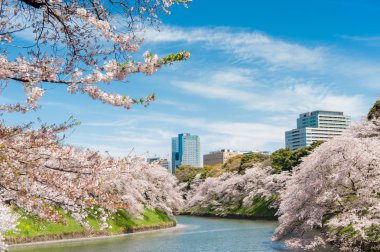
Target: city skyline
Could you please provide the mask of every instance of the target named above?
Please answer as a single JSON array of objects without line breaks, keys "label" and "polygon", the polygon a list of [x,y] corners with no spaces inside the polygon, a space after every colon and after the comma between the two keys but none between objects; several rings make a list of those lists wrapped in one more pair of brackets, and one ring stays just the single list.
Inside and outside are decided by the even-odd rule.
[{"label": "city skyline", "polygon": [[[341,135],[344,131],[348,129],[351,123],[351,116],[343,114],[345,113],[340,111],[318,110],[310,112],[306,112],[299,114],[299,116],[296,120],[297,127],[294,129],[285,131],[285,142],[284,146],[279,148],[286,148],[288,147],[293,150],[303,147],[310,146],[310,144],[316,141],[325,141],[331,138],[331,137]],[[324,129],[323,131],[318,132],[318,134],[323,134],[323,136],[309,137],[310,134],[314,134],[314,132],[304,130],[301,134],[305,139],[297,148],[293,148],[291,143],[290,134],[288,137],[287,134],[294,133],[295,130],[299,136],[299,131],[308,128],[320,128]],[[270,151],[262,150],[253,150],[247,151],[247,147],[243,150],[230,149],[225,147],[221,149],[213,150],[206,152],[200,152],[203,157],[203,163],[205,163],[205,156],[213,154],[217,154],[226,152],[229,153],[237,153],[241,154],[244,153],[253,152],[270,153]],[[173,162],[173,147],[175,144],[173,141],[175,138],[178,142],[178,137],[171,137],[171,144],[172,154],[171,165],[172,167],[176,166]],[[331,115],[335,117],[333,122],[328,118],[323,118],[331,116]],[[218,156],[216,159],[225,159],[223,156],[221,157]],[[338,128],[335,126],[336,121],[339,123]],[[324,132],[327,130],[323,128],[326,128],[333,132]],[[187,134],[192,135],[189,133],[181,133],[187,136]],[[158,158],[156,154],[154,158]],[[195,136],[199,138],[196,134]]]},{"label": "city skyline", "polygon": [[[285,144],[282,148],[286,148],[288,147],[293,150],[303,147],[309,146],[316,141],[325,141],[332,138],[332,137],[341,135],[344,131],[348,129],[351,123],[351,116],[347,115],[340,111],[318,110],[301,113],[296,120],[297,127],[294,129],[285,131]],[[235,150],[227,148],[215,150],[200,153],[203,158],[203,165],[212,165],[220,163],[223,164],[225,160],[235,155],[242,154],[249,151]],[[172,171],[174,172],[176,167],[180,166],[182,164],[176,164],[173,160],[173,149],[178,149],[178,139],[180,135],[192,135],[189,133],[178,134],[178,137],[172,137],[171,144],[172,147],[171,164]],[[270,152],[263,150],[256,150],[257,152],[270,153]],[[297,145],[293,142],[297,140]],[[302,138],[299,144],[299,138]],[[218,161],[223,159],[222,163]],[[319,136],[311,136],[317,134]],[[200,138],[196,134],[195,137]],[[292,139],[297,137],[296,140]]]}]

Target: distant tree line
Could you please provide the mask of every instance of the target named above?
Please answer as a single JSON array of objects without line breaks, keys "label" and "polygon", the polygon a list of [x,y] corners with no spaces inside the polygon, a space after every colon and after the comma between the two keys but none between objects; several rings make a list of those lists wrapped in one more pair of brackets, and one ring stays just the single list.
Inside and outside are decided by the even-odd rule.
[{"label": "distant tree line", "polygon": [[314,149],[322,144],[322,141],[316,141],[309,146],[300,148],[296,150],[292,150],[289,148],[282,148],[277,150],[271,154],[257,153],[242,154],[231,158],[224,164],[217,164],[212,166],[196,167],[185,165],[183,165],[176,169],[175,174],[180,183],[184,182],[191,183],[198,173],[200,177],[203,180],[209,177],[217,177],[226,172],[236,172],[243,175],[247,169],[255,165],[268,166],[272,167],[275,173],[279,173],[283,171],[291,171],[293,168],[301,163],[303,158],[310,154]]}]

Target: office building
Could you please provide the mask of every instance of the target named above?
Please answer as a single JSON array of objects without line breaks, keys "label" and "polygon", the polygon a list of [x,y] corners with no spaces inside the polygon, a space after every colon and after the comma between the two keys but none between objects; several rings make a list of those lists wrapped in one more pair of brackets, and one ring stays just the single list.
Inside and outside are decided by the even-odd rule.
[{"label": "office building", "polygon": [[293,150],[303,147],[308,146],[316,141],[325,141],[332,138],[336,136],[342,135],[350,126],[351,119],[350,116],[346,116],[343,112],[331,111],[323,111],[319,110],[317,111],[309,112],[301,114],[297,120],[297,128],[289,131],[285,131],[285,145]]},{"label": "office building", "polygon": [[187,133],[182,133],[177,136],[172,138],[172,170],[174,174],[175,169],[182,165],[187,165],[197,167],[202,167],[201,161],[200,140],[198,136]]},{"label": "office building", "polygon": [[228,149],[222,149],[222,150],[211,152],[208,154],[203,155],[203,163],[206,167],[206,165],[212,166],[218,164],[225,164],[228,159],[238,155],[243,154],[243,152],[235,151]]}]

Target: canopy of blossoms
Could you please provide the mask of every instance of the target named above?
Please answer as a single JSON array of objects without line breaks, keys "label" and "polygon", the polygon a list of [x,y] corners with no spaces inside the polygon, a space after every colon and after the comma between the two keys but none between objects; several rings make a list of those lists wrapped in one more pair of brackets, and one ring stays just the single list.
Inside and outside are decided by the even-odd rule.
[{"label": "canopy of blossoms", "polygon": [[380,246],[380,119],[375,118],[370,121],[366,121],[354,127],[351,131],[344,135],[325,142],[310,155],[293,171],[293,175],[286,185],[285,189],[280,198],[279,217],[280,224],[274,235],[274,240],[284,239],[289,246],[312,249],[327,242],[332,242],[339,245],[342,249],[358,251],[378,251]]},{"label": "canopy of blossoms", "polygon": [[[18,127],[8,127],[0,126],[0,233],[14,227],[13,221],[3,226],[2,221],[13,220],[13,215],[4,206],[16,206],[27,212],[52,221],[61,221],[57,209],[63,209],[82,225],[87,226],[85,220],[89,209],[95,206],[103,210],[105,214],[120,210],[125,210],[133,216],[139,216],[145,208],[159,209],[171,215],[173,210],[181,208],[182,198],[180,194],[175,188],[177,181],[166,169],[157,164],[149,164],[141,158],[137,157],[114,158],[110,156],[104,157],[91,150],[80,150],[72,146],[62,146],[57,134],[67,129],[70,124],[55,126],[44,126],[36,130],[31,130],[28,126]],[[104,225],[107,219],[104,215]]]},{"label": "canopy of blossoms", "polygon": [[[283,172],[278,174],[270,167],[261,167],[259,164],[246,170],[244,174],[239,174],[235,172],[227,172],[218,177],[210,177],[203,181],[200,180],[200,175],[199,173],[190,186],[190,190],[186,192],[187,201],[185,207],[186,211],[197,213],[198,212],[202,212],[206,209],[211,209],[214,211],[222,213],[227,213],[237,207],[242,201],[244,206],[249,206],[252,204],[254,197],[258,196],[268,199],[279,194],[280,190],[284,188],[286,182],[289,178],[289,172]],[[276,207],[277,202],[274,202],[273,207]]]}]

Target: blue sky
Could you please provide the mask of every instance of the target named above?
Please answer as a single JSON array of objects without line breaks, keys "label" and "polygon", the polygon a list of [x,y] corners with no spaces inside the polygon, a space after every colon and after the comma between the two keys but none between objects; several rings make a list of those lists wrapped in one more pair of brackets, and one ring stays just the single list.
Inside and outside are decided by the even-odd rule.
[{"label": "blue sky", "polygon": [[[143,155],[170,157],[170,138],[181,132],[189,132],[200,136],[203,153],[223,148],[243,150],[274,150],[284,146],[284,131],[295,127],[297,115],[307,111],[322,109],[341,110],[358,122],[380,95],[380,7],[379,1],[293,0],[238,1],[235,5],[228,1],[211,1],[194,0],[187,9],[180,6],[172,7],[172,15],[164,17],[161,32],[149,30],[145,35],[146,39],[141,51],[149,50],[162,56],[169,53],[185,49],[191,52],[191,59],[160,70],[151,77],[139,75],[130,78],[128,83],[115,83],[110,89],[135,97],[141,97],[154,92],[158,98],[150,107],[136,106],[128,111],[102,104],[83,95],[69,95],[61,88],[47,85],[46,95],[40,100],[41,109],[24,115],[8,113],[4,116],[8,124],[27,122],[38,118],[47,123],[60,123],[72,115],[83,123],[68,133],[66,143],[108,152],[120,156],[132,152]],[[20,99],[19,89],[11,87],[5,90],[1,97],[4,102]]]}]

